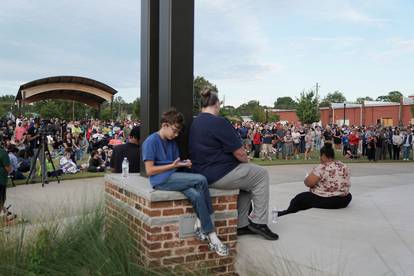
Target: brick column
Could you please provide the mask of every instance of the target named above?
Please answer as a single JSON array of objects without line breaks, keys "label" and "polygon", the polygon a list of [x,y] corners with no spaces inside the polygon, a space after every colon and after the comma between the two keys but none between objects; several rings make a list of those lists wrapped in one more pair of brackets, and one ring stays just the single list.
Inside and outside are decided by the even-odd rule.
[{"label": "brick column", "polygon": [[220,239],[230,248],[230,257],[221,257],[208,249],[208,243],[195,239],[192,231],[192,225],[195,214],[190,202],[180,193],[176,192],[154,191],[150,186],[147,179],[137,175],[130,176],[125,182],[120,175],[107,175],[105,182],[105,199],[107,223],[125,223],[132,234],[136,249],[137,261],[143,265],[173,269],[183,269],[193,271],[207,270],[211,273],[219,275],[236,275],[234,266],[236,253],[237,233],[237,200],[238,190],[227,191],[212,189],[210,191],[215,212],[214,216],[216,229]]}]

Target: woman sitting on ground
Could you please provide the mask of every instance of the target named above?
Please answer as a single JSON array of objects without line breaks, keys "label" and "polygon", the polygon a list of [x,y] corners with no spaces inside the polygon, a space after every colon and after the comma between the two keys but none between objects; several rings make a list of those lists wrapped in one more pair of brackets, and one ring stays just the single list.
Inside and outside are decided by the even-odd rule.
[{"label": "woman sitting on ground", "polygon": [[89,163],[88,172],[104,172],[105,170],[105,166],[104,162],[101,158],[98,151],[93,151],[90,158]]},{"label": "woman sitting on ground", "polygon": [[281,216],[312,208],[333,209],[338,209],[347,207],[352,200],[352,196],[349,191],[350,187],[350,170],[346,165],[339,161],[335,160],[334,151],[332,143],[325,143],[324,147],[320,151],[320,158],[321,164],[314,168],[306,177],[304,181],[305,185],[310,188],[310,191],[301,193],[291,200],[289,207],[285,210],[278,213],[278,216]]}]

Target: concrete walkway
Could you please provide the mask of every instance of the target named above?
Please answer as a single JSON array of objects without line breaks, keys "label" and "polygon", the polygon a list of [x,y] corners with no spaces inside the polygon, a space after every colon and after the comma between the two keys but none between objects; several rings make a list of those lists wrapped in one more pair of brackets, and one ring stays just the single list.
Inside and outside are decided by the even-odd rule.
[{"label": "concrete walkway", "polygon": [[[270,227],[280,235],[280,241],[271,242],[252,236],[243,236],[239,238],[238,259],[237,269],[241,275],[359,275],[412,275],[414,268],[414,221],[412,217],[414,210],[414,164],[360,164],[350,165],[353,174],[351,191],[354,199],[346,210],[331,210],[313,209],[282,217]],[[280,166],[269,168],[271,179],[271,207],[285,209],[296,194],[305,190],[303,182],[296,182],[305,176],[306,169],[313,166]],[[288,182],[291,177],[295,182]]]},{"label": "concrete walkway", "polygon": [[[237,270],[242,275],[411,275],[414,270],[414,221],[412,217],[414,210],[414,165],[410,163],[395,163],[393,164],[351,164],[353,201],[347,209],[339,210],[328,210],[314,209],[282,217],[277,224],[271,225],[272,229],[280,235],[280,240],[271,242],[252,235],[239,237]],[[26,185],[8,189],[8,203],[13,204],[13,210],[32,221],[79,214],[85,208],[93,208],[103,197],[103,178],[93,178],[91,179],[66,181],[59,184],[52,183],[43,188],[39,185]],[[303,177],[314,165],[285,165],[281,166],[267,167],[271,177],[270,207],[286,208],[291,198],[304,190]]]}]

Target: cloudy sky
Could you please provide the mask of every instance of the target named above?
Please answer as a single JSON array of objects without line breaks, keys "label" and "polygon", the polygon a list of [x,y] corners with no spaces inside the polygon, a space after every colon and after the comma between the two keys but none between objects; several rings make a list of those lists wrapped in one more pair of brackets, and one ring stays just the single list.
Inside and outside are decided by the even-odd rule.
[{"label": "cloudy sky", "polygon": [[[277,97],[286,96],[297,97],[302,90],[312,89],[319,81],[321,97],[336,90],[342,91],[349,101],[361,96],[377,97],[393,90],[400,90],[405,95],[414,94],[413,70],[414,66],[414,1],[361,0],[357,1],[343,0],[196,0],[195,47],[195,75],[202,75],[217,85],[227,104],[236,106],[253,99],[258,100],[263,104],[272,105]],[[139,38],[140,0],[0,0],[0,94],[15,94],[21,84],[39,78],[57,75],[78,75],[95,79],[114,87],[125,100],[131,101],[139,95]]]}]

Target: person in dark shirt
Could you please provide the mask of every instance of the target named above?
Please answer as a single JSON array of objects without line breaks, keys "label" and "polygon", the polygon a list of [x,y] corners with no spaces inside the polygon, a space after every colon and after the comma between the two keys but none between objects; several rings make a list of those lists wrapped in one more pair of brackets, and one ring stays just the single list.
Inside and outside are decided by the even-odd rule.
[{"label": "person in dark shirt", "polygon": [[140,139],[140,127],[136,125],[131,131],[129,135],[128,143],[122,145],[118,145],[114,147],[112,155],[110,165],[111,163],[112,173],[122,173],[122,163],[125,157],[129,160],[129,173],[140,173],[140,155],[139,151],[140,149],[139,145]]},{"label": "person in dark shirt", "polygon": [[[34,182],[34,178],[36,177],[37,157],[39,160],[40,164],[44,164],[45,160],[44,152],[40,150],[41,138],[42,138],[39,133],[39,129],[40,125],[39,119],[36,119],[33,126],[28,129],[27,136],[27,140],[30,144],[30,146],[29,151],[32,156],[30,168],[32,173],[28,176],[28,181]],[[47,177],[46,175],[45,166],[41,166],[42,168],[42,175],[45,176],[45,183],[48,183]]]},{"label": "person in dark shirt", "polygon": [[90,158],[88,170],[90,172],[104,172],[105,170],[105,166],[104,162],[100,157],[98,152],[97,151],[93,151]]},{"label": "person in dark shirt", "polygon": [[[225,118],[219,116],[220,104],[217,93],[206,87],[201,93],[201,103],[202,111],[194,120],[190,128],[189,141],[189,149],[193,167],[193,172],[201,174],[206,177],[210,187],[218,189],[240,189],[238,200],[238,234],[258,234],[270,240],[278,240],[278,235],[272,232],[267,226],[268,218],[269,192],[269,176],[267,170],[254,164],[248,164],[248,157],[234,128]],[[252,201],[255,207],[249,217],[249,209]]]}]

